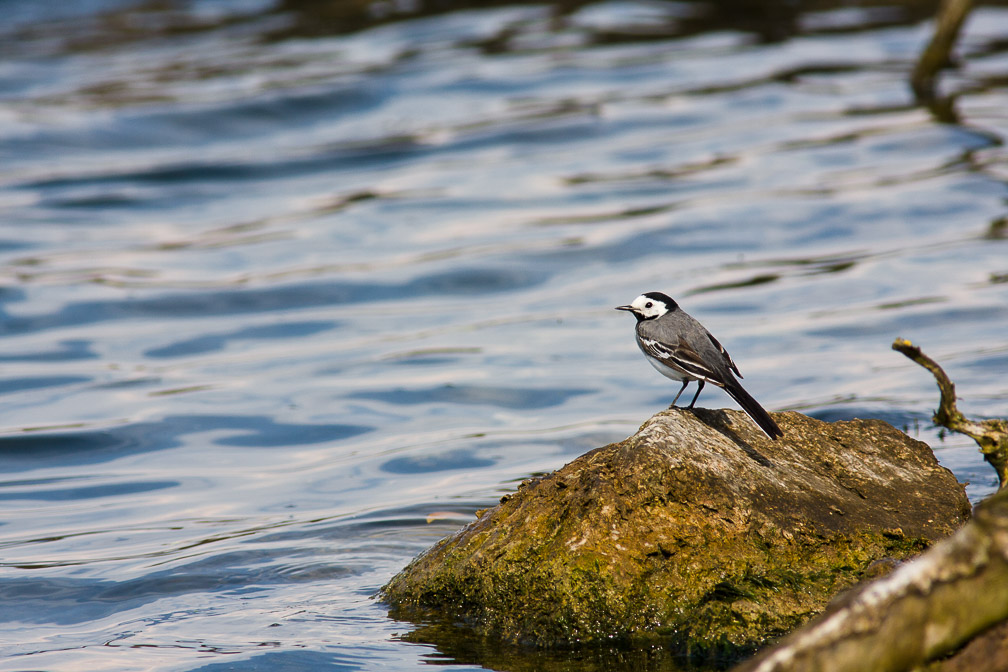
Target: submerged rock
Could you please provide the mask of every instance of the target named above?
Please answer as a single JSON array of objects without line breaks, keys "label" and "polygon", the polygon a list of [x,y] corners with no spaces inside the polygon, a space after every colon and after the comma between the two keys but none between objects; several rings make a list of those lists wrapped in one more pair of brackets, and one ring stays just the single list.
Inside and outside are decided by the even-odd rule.
[{"label": "submerged rock", "polygon": [[550,646],[638,637],[657,638],[686,654],[734,658],[794,628],[822,610],[835,593],[950,534],[969,517],[970,505],[957,479],[938,463],[929,447],[877,419],[826,423],[793,412],[773,414],[785,437],[772,442],[740,411],[671,408],[651,418],[629,439],[593,450],[546,477],[529,480],[473,522],[418,557],[380,591],[397,619],[463,623],[479,635],[514,643]]}]

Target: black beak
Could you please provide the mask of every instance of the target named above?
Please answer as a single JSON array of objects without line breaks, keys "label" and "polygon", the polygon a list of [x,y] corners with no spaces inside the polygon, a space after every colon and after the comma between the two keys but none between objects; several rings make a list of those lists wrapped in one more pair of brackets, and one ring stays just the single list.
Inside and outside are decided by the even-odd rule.
[{"label": "black beak", "polygon": [[619,306],[615,307],[616,310],[631,311],[631,312],[635,309],[630,305],[622,305],[624,306]]}]

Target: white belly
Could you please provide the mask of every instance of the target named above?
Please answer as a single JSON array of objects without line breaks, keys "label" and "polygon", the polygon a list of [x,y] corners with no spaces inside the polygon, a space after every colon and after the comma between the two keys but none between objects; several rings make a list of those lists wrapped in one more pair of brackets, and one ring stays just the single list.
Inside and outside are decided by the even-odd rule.
[{"label": "white belly", "polygon": [[647,360],[659,373],[668,378],[679,382],[688,381],[693,381],[698,380],[697,378],[681,372],[667,366],[659,360],[648,355],[644,354]]}]

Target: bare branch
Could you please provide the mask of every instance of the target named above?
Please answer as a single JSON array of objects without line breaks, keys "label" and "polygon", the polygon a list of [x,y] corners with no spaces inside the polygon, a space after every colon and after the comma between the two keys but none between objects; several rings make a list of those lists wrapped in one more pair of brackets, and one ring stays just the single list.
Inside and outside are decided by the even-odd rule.
[{"label": "bare branch", "polygon": [[1008,479],[1008,422],[1001,419],[989,419],[978,422],[965,417],[957,408],[956,403],[955,387],[942,368],[932,359],[906,339],[898,338],[892,343],[892,348],[929,370],[934,376],[941,393],[939,407],[933,415],[933,422],[952,431],[970,436],[977,442],[985,459],[997,471],[1000,488],[1004,488]]}]

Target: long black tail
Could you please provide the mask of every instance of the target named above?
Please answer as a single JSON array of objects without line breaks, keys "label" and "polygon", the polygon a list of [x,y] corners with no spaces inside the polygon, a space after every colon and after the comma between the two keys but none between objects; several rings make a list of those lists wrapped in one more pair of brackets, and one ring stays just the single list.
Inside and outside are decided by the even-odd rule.
[{"label": "long black tail", "polygon": [[760,404],[735,380],[724,386],[725,391],[736,401],[751,418],[772,440],[783,436],[783,432],[776,423]]}]

